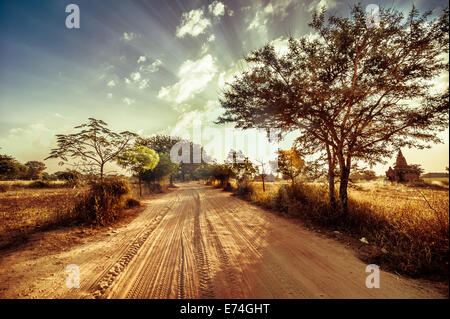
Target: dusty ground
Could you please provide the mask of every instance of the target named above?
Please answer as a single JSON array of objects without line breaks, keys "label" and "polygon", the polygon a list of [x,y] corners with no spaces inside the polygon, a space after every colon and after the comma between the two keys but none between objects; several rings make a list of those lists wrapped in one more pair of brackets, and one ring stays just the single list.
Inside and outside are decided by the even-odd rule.
[{"label": "dusty ground", "polygon": [[[272,214],[219,190],[196,184],[184,184],[175,191],[148,201],[148,208],[128,224],[87,236],[80,235],[77,241],[59,249],[47,249],[48,241],[41,238],[18,248],[0,252],[0,297],[5,298],[447,298],[431,283],[404,278],[381,271],[380,289],[366,289],[366,265],[356,257],[354,252],[341,243],[312,232],[291,221]],[[66,266],[74,263],[80,268],[81,288],[66,288]],[[74,233],[59,230],[50,238],[74,238]]]}]

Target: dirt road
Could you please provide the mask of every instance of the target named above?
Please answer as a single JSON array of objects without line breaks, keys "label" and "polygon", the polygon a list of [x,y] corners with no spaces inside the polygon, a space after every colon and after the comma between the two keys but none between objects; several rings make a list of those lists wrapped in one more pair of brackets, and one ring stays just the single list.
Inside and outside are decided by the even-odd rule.
[{"label": "dirt road", "polygon": [[[354,252],[335,240],[325,238],[287,220],[260,209],[225,192],[196,184],[183,184],[175,191],[148,202],[148,208],[128,225],[98,236],[62,253],[30,259],[31,253],[24,251],[13,251],[3,256],[0,262],[0,297],[7,298],[234,298],[441,298],[445,297],[427,283],[404,278],[381,271],[379,289],[366,289],[366,265],[355,256]],[[80,288],[66,288],[66,267],[70,264],[78,265],[80,273]]]}]

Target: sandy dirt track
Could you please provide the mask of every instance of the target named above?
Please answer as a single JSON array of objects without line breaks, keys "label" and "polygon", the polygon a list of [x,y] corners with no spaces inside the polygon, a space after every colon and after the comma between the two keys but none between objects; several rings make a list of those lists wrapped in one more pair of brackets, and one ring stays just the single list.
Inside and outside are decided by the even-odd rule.
[{"label": "sandy dirt track", "polygon": [[[106,234],[101,234],[66,251],[31,259],[32,254],[25,251],[14,251],[4,255],[0,261],[0,297],[5,298],[442,298],[446,297],[426,282],[407,279],[382,271],[380,281],[381,289],[369,289],[365,287],[366,265],[355,256],[354,252],[335,240],[326,238],[310,231],[292,222],[265,211],[233,196],[229,193],[197,184],[183,184],[175,191],[147,202],[148,208],[129,224]],[[80,270],[81,287],[70,289],[66,287],[66,267],[70,264],[77,264]]]}]

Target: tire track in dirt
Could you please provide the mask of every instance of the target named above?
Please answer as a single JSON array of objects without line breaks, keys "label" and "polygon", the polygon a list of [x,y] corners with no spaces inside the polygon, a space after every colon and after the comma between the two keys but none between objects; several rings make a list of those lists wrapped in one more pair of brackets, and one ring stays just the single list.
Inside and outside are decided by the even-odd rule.
[{"label": "tire track in dirt", "polygon": [[213,298],[215,295],[211,277],[210,276],[211,271],[210,266],[206,252],[206,248],[203,239],[201,227],[200,223],[201,205],[200,198],[198,194],[195,198],[196,208],[195,206],[194,225],[194,253],[197,272],[199,279],[199,293],[202,298]]},{"label": "tire track in dirt", "polygon": [[124,271],[127,266],[142,246],[158,225],[163,218],[167,213],[172,208],[176,201],[172,201],[172,202],[168,204],[164,210],[160,211],[158,215],[153,219],[151,223],[147,224],[144,231],[140,233],[137,237],[128,248],[124,251],[119,259],[106,271],[101,275],[94,286],[97,289],[90,294],[95,298],[100,298],[104,295],[106,291],[112,284],[116,278],[120,273]]},{"label": "tire track in dirt", "polygon": [[[140,256],[141,260],[139,264],[132,266],[136,273],[136,278],[129,289],[125,288],[122,293],[126,293],[126,298],[176,298],[179,294],[178,287],[181,281],[184,288],[184,262],[183,252],[179,244],[183,234],[183,229],[186,218],[186,206],[193,205],[188,193],[184,190],[179,193],[180,199],[170,214],[166,215],[164,221],[158,225],[158,232],[155,232],[148,241],[144,250]],[[183,287],[183,295],[185,290]],[[183,258],[182,262],[179,261]]]},{"label": "tire track in dirt", "polygon": [[208,229],[210,234],[214,241],[214,245],[217,253],[218,258],[221,264],[220,269],[224,272],[227,277],[227,283],[231,292],[231,294],[237,296],[242,295],[242,291],[239,285],[240,283],[236,274],[237,269],[233,267],[232,262],[229,257],[222,244],[217,233],[209,219],[205,216]]},{"label": "tire track in dirt", "polygon": [[183,236],[180,237],[181,257],[181,261],[180,268],[178,272],[178,279],[177,277],[178,285],[178,291],[177,298],[179,299],[183,299],[185,298],[184,285],[184,272],[185,256],[183,240]]},{"label": "tire track in dirt", "polygon": [[[211,209],[224,225],[230,232],[236,244],[236,252],[241,248],[242,250],[241,255],[244,256],[248,260],[259,260],[263,258],[263,255],[259,247],[255,246],[256,238],[263,237],[264,233],[261,228],[257,231],[251,231],[251,233],[242,225],[243,221],[242,219],[238,219],[236,215],[230,207],[232,203],[240,200],[233,198],[229,198],[226,202],[208,199],[211,205]],[[265,266],[269,268],[274,279],[278,280],[282,285],[289,295],[303,296],[305,291],[303,285],[292,278],[274,259],[266,261]],[[222,206],[218,208],[218,203]],[[224,216],[223,212],[226,212],[226,216]],[[235,298],[239,298],[238,294]],[[244,203],[245,206],[248,203]]]}]

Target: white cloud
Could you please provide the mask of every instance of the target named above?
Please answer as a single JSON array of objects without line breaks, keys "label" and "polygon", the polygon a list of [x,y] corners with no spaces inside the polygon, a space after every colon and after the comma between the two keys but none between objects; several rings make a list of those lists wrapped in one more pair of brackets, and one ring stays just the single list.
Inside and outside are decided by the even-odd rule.
[{"label": "white cloud", "polygon": [[137,61],[138,64],[142,62],[145,62],[146,61],[146,57],[144,56],[140,56]]},{"label": "white cloud", "polygon": [[200,56],[201,55],[202,55],[206,54],[209,49],[209,47],[208,43],[204,43],[201,48]]},{"label": "white cloud", "polygon": [[107,93],[107,98],[110,99],[114,96],[113,95],[112,93]]},{"label": "white cloud", "polygon": [[203,9],[199,9],[195,10],[192,10],[186,13],[186,12],[182,14],[181,22],[176,31],[176,37],[183,38],[187,34],[191,35],[191,36],[195,37],[205,32],[206,28],[211,27],[211,21],[207,18],[204,17]]},{"label": "white cloud", "polygon": [[242,60],[239,60],[235,63],[227,70],[220,73],[218,79],[218,88],[221,90],[225,90],[227,85],[233,82],[235,77],[239,77],[242,73],[245,68],[251,67],[251,64],[248,64],[244,59],[240,59]]},{"label": "white cloud", "polygon": [[215,0],[217,1],[212,2],[208,7],[210,13],[217,17],[222,16],[225,14],[225,6],[222,2]]},{"label": "white cloud", "polygon": [[114,80],[110,80],[107,84],[108,87],[115,87],[116,85]]},{"label": "white cloud", "polygon": [[122,100],[125,104],[129,106],[135,103],[135,100],[132,99],[127,97],[124,97]]},{"label": "white cloud", "polygon": [[138,72],[134,72],[130,74],[130,78],[134,81],[136,82],[136,81],[140,80],[141,76],[142,75]]},{"label": "white cloud", "polygon": [[177,122],[174,127],[168,128],[167,133],[174,136],[179,136],[183,138],[190,139],[192,138],[192,130],[194,121],[200,121],[203,128],[211,126],[212,128],[214,125],[214,121],[216,121],[219,116],[222,115],[224,110],[219,105],[218,101],[214,100],[208,100],[202,108],[198,109],[194,109],[189,111],[190,107],[189,105],[184,105],[184,110],[177,120]]},{"label": "white cloud", "polygon": [[287,52],[288,54],[289,46],[289,39],[282,36],[272,41],[271,43],[274,47],[275,52],[279,55],[281,56],[286,54]]},{"label": "white cloud", "polygon": [[138,34],[131,32],[124,32],[122,38],[125,41],[130,41],[136,39],[138,36]]},{"label": "white cloud", "polygon": [[[292,0],[279,0],[270,2],[264,7],[261,4],[256,7],[253,18],[247,18],[248,24],[247,30],[256,30],[263,34],[267,34],[267,28],[266,26],[270,20],[271,20],[276,16],[282,19],[286,18],[288,15],[288,9],[297,6],[299,2]],[[242,10],[245,11],[249,10],[252,7],[243,7]],[[328,1],[334,1],[330,0]]]},{"label": "white cloud", "polygon": [[142,90],[149,87],[149,79],[144,79],[140,81],[138,85],[138,87],[141,91]]},{"label": "white cloud", "polygon": [[319,11],[324,7],[327,9],[330,9],[336,7],[336,2],[333,0],[314,0],[308,7],[308,12]]},{"label": "white cloud", "polygon": [[186,60],[180,67],[178,73],[179,81],[172,86],[162,87],[158,93],[158,97],[172,102],[181,103],[192,98],[197,94],[201,93],[205,89],[208,84],[214,77],[217,72],[217,68],[211,55],[209,53],[196,61]]},{"label": "white cloud", "polygon": [[158,71],[159,71],[159,67],[164,63],[161,60],[157,59],[154,62],[149,65],[142,65],[139,67],[139,71],[142,72],[154,73]]}]

